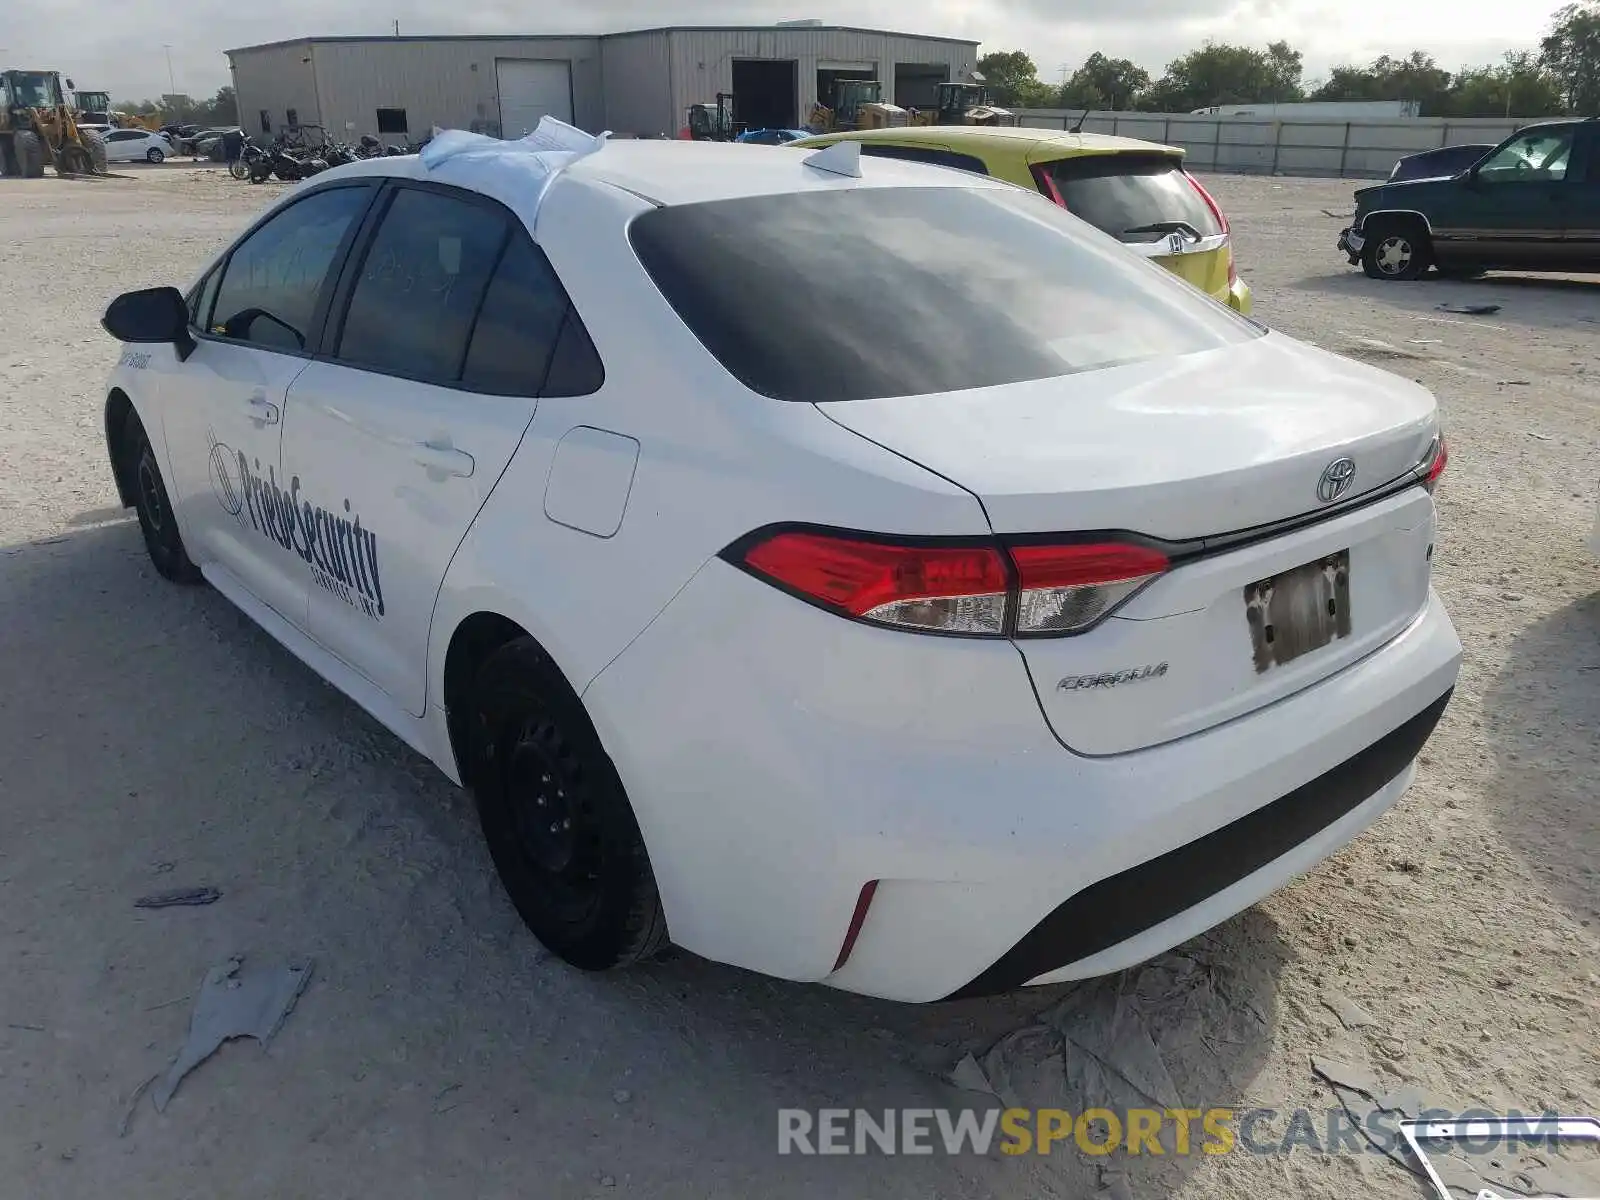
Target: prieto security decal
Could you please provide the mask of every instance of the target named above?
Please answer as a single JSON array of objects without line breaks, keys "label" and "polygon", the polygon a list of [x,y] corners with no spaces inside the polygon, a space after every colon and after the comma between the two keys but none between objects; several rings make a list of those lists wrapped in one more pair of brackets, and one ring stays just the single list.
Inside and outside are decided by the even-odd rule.
[{"label": "prieto security decal", "polygon": [[321,588],[375,620],[385,615],[378,540],[345,498],[340,513],[303,498],[300,477],[292,476],[285,487],[279,484],[270,463],[263,476],[260,460],[254,462],[209,435],[209,474],[214,491],[223,508],[244,525],[297,555],[311,568],[314,580]]}]

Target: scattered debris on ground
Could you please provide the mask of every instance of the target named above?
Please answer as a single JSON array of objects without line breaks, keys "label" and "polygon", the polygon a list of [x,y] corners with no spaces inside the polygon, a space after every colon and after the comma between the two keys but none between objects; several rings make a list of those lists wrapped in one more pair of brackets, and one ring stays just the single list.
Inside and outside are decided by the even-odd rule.
[{"label": "scattered debris on ground", "polygon": [[216,887],[196,887],[172,889],[142,896],[134,901],[134,907],[146,909],[159,909],[171,907],[192,907],[209,905],[220,899],[222,893]]}]

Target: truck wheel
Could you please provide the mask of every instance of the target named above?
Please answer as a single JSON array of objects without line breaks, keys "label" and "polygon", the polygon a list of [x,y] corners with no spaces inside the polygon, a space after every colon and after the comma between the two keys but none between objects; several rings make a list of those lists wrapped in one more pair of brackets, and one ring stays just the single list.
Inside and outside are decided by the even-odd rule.
[{"label": "truck wheel", "polygon": [[666,924],[644,842],[620,779],[581,703],[544,651],[530,638],[520,638],[495,651],[480,670],[473,691],[467,781],[473,793],[488,846],[502,882],[524,923],[549,950],[576,967],[594,972],[627,965],[649,957],[666,942]]},{"label": "truck wheel", "polygon": [[203,576],[187,554],[153,448],[135,411],[130,410],[123,426],[121,467],[134,492],[136,510],[149,557],[159,574],[171,581],[181,583],[198,583]]},{"label": "truck wheel", "polygon": [[13,136],[14,151],[19,167],[19,174],[24,178],[42,178],[44,173],[45,156],[43,143],[37,134],[31,131],[18,131]]},{"label": "truck wheel", "polygon": [[15,156],[11,139],[7,137],[0,137],[0,178],[16,177],[20,175],[20,169]]},{"label": "truck wheel", "polygon": [[1415,280],[1427,272],[1432,256],[1426,233],[1415,221],[1386,221],[1381,223],[1370,223],[1361,257],[1364,272],[1370,278],[1395,281]]},{"label": "truck wheel", "polygon": [[108,167],[108,160],[106,144],[102,136],[93,131],[85,131],[81,134],[85,147],[89,154],[91,165],[91,170],[94,175],[105,176],[109,174]]}]

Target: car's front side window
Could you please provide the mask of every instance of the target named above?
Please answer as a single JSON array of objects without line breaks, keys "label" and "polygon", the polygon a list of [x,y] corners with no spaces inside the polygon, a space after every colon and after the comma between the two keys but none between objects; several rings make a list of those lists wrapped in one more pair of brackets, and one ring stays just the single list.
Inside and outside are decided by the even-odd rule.
[{"label": "car's front side window", "polygon": [[370,245],[352,292],[337,352],[339,361],[440,384],[458,382],[474,324],[508,235],[508,221],[493,208],[436,192],[407,188],[397,191]]},{"label": "car's front side window", "polygon": [[270,349],[297,352],[307,349],[320,298],[343,241],[368,205],[372,190],[365,186],[332,188],[305,197],[271,218],[234,247],[224,267],[207,331],[213,335]]},{"label": "car's front side window", "polygon": [[1527,181],[1555,181],[1564,179],[1573,143],[1572,130],[1542,130],[1516,137],[1491,155],[1478,170],[1479,179],[1492,183]]}]

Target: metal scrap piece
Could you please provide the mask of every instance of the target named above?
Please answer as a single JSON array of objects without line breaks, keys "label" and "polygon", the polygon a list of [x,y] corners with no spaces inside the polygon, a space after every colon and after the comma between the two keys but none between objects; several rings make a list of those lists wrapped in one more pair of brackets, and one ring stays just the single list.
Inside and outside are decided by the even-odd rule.
[{"label": "metal scrap piece", "polygon": [[[1421,1142],[1497,1139],[1552,1142],[1562,1140],[1600,1143],[1600,1121],[1595,1118],[1516,1117],[1436,1121],[1411,1120],[1401,1121],[1399,1127],[1413,1155],[1434,1187],[1440,1200],[1453,1200],[1452,1190],[1441,1176],[1438,1165],[1430,1161],[1421,1146]],[[1493,1189],[1483,1188],[1477,1194],[1476,1200],[1503,1200]],[[1551,1195],[1546,1197],[1525,1197],[1525,1200],[1560,1200],[1559,1196]]]},{"label": "metal scrap piece", "polygon": [[216,1052],[227,1040],[250,1036],[265,1046],[277,1032],[309,982],[313,966],[309,960],[284,966],[243,969],[242,959],[236,958],[207,972],[192,1014],[188,1036],[166,1073],[152,1089],[152,1100],[157,1111],[164,1111],[184,1077]]}]

